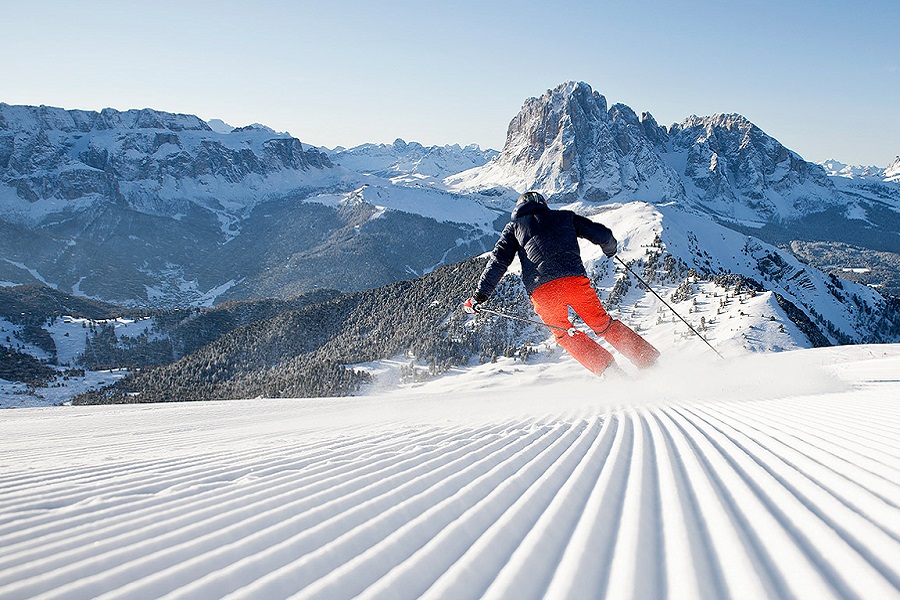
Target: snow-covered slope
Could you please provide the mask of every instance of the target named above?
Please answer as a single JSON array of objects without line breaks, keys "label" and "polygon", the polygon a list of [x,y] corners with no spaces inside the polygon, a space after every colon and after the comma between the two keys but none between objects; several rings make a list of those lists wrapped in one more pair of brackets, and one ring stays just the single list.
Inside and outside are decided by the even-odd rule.
[{"label": "snow-covered slope", "polygon": [[[792,327],[792,320],[784,312],[789,307],[775,295],[787,300],[802,311],[830,343],[858,343],[878,328],[875,324],[884,313],[885,299],[876,291],[866,286],[837,280],[797,260],[793,256],[755,238],[734,231],[676,206],[634,202],[620,205],[573,206],[610,227],[620,241],[619,258],[633,264],[635,270],[653,283],[655,291],[697,326],[701,316],[712,335],[724,346],[732,344],[753,351],[810,346],[816,342]],[[673,316],[671,312],[613,262],[605,258],[598,247],[584,242],[582,252],[604,300],[608,302],[623,281],[628,281],[626,294],[616,299],[614,305],[629,316],[622,319],[652,333]],[[738,275],[746,278],[742,291],[727,291],[728,284],[714,283],[718,275]],[[662,338],[657,343],[668,349],[671,342]],[[780,335],[765,335],[766,330]]]},{"label": "snow-covered slope", "polygon": [[736,361],[675,361],[635,381],[596,381],[571,362],[523,365],[504,360],[396,393],[351,398],[41,409],[0,412],[0,598],[25,598],[516,598],[892,598],[900,596],[900,415],[897,406],[900,347],[860,346],[764,355]]},{"label": "snow-covered slope", "polygon": [[472,227],[475,235],[495,235],[493,224],[502,214],[498,210],[489,208],[469,197],[453,194],[443,190],[427,187],[422,188],[390,185],[366,184],[351,192],[334,194],[328,193],[310,196],[306,201],[344,209],[362,205],[372,211],[370,219],[376,219],[384,216],[385,211],[395,211],[419,215],[443,223],[459,223]]}]

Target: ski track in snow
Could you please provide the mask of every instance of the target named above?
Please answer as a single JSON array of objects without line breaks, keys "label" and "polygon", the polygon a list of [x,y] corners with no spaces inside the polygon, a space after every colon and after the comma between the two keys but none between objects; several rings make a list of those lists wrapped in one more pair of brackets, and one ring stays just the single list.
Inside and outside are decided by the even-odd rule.
[{"label": "ski track in snow", "polygon": [[527,410],[473,420],[446,418],[455,409],[476,411],[491,395],[477,394],[426,419],[408,410],[413,401],[379,398],[186,405],[34,409],[4,413],[0,426],[0,598],[620,598],[900,598],[900,414],[897,354],[842,373],[852,390],[770,399],[672,401],[603,410],[586,405],[553,416]]}]

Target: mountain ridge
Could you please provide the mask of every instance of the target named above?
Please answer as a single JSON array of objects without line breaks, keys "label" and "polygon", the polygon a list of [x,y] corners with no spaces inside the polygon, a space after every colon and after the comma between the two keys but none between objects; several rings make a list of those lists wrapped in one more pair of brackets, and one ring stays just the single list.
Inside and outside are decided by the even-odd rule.
[{"label": "mountain ridge", "polygon": [[879,167],[871,165],[850,165],[834,159],[829,159],[818,163],[825,169],[829,176],[836,177],[842,177],[852,179],[864,179],[887,182],[895,182],[900,181],[900,155],[898,155],[891,164],[886,167]]},{"label": "mountain ridge", "polygon": [[509,125],[505,147],[486,165],[449,178],[451,187],[480,191],[503,185],[519,193],[532,188],[546,193],[562,202],[599,202],[637,200],[686,203],[721,218],[739,222],[782,221],[804,216],[839,204],[843,201],[821,167],[807,162],[769,136],[742,115],[718,114],[708,117],[691,116],[667,128],[659,125],[648,111],[639,116],[627,105],[615,104],[607,108],[607,99],[584,82],[568,82],[526,101]]},{"label": "mountain ridge", "polygon": [[[237,127],[226,133],[216,132],[197,117],[148,110],[97,112],[3,105],[0,109],[0,232],[0,281],[15,284],[42,283],[76,294],[128,305],[158,308],[195,305],[265,295],[285,297],[323,287],[358,290],[422,272],[446,258],[459,260],[467,239],[477,243],[482,225],[452,224],[410,212],[372,207],[365,218],[330,201],[318,201],[319,195],[351,195],[363,186],[396,187],[388,180],[333,165],[327,154],[285,134],[260,126]],[[410,154],[437,155],[455,165],[455,148],[430,149],[407,143]],[[435,248],[430,249],[410,238],[409,230],[427,229]],[[480,153],[471,147],[457,150],[470,166]],[[365,257],[360,252],[364,247],[380,250]],[[434,191],[436,203],[451,196]]]}]

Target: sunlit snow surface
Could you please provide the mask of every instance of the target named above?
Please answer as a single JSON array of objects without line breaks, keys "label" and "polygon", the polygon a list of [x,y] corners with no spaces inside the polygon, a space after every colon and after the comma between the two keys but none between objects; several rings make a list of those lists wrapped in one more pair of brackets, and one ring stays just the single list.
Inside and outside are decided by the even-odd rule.
[{"label": "sunlit snow surface", "polygon": [[0,598],[356,598],[867,598],[897,598],[900,590],[900,346],[856,346],[758,355],[721,361],[702,353],[682,358],[669,356],[656,371],[621,380],[596,380],[568,359],[527,364],[500,361],[414,385],[342,399],[259,400],[155,405],[43,408],[0,412]]}]

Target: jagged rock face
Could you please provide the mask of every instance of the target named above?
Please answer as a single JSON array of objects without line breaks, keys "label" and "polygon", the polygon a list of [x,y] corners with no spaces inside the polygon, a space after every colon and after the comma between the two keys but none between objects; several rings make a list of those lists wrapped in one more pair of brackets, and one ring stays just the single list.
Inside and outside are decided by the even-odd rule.
[{"label": "jagged rock face", "polygon": [[658,157],[663,150],[667,135],[647,113],[640,120],[631,109],[618,103],[609,109],[605,98],[583,83],[568,83],[547,92],[541,97],[528,99],[509,126],[505,145],[499,156],[477,173],[470,173],[468,185],[485,188],[495,185],[505,185],[519,191],[538,189],[549,194],[555,201],[582,200],[603,201],[626,196],[637,197],[655,190],[654,199],[661,195],[668,200],[682,198],[684,194],[676,173]]},{"label": "jagged rock face", "polygon": [[[197,116],[166,113],[147,109],[121,112],[111,109],[96,112],[0,104],[0,182],[15,189],[19,198],[31,203],[43,200],[101,200],[129,206],[152,213],[166,212],[167,208],[178,210],[184,201],[193,201],[205,206],[216,204],[222,185],[239,184],[253,175],[259,179],[289,171],[301,185],[297,172],[328,169],[333,166],[327,157],[317,150],[303,147],[298,139],[258,129],[246,128],[227,134],[215,133]],[[148,205],[147,197],[155,200]]]},{"label": "jagged rock face", "polygon": [[900,156],[897,156],[894,161],[885,171],[884,176],[887,181],[891,181],[900,182]]},{"label": "jagged rock face", "polygon": [[[325,287],[351,291],[380,285],[483,251],[485,232],[476,227],[367,206],[361,219],[335,207],[306,201],[326,190],[338,192],[359,187],[362,175],[334,165],[324,152],[303,145],[298,139],[255,125],[217,133],[197,117],[146,110],[93,112],[0,104],[0,284],[42,283],[75,293],[131,305],[165,307],[260,295],[285,296]],[[455,149],[435,150],[403,143],[397,155],[430,157],[453,161]]]},{"label": "jagged rock face", "polygon": [[838,202],[834,187],[820,166],[808,163],[740,115],[732,114],[700,118],[693,116],[672,127],[669,132],[673,154],[683,156],[685,166],[682,174],[695,199],[721,216],[742,219],[780,220],[822,211]]},{"label": "jagged rock face", "polygon": [[838,202],[834,187],[820,166],[806,162],[738,114],[689,118],[667,130],[645,112],[639,118],[630,107],[618,103],[608,108],[605,98],[586,84],[569,82],[527,101],[509,125],[506,144],[498,157],[483,167],[450,179],[449,183],[478,191],[502,185],[516,190],[535,189],[548,193],[557,200],[685,202],[713,212],[719,217],[742,221],[758,221],[788,219],[819,211]]}]

